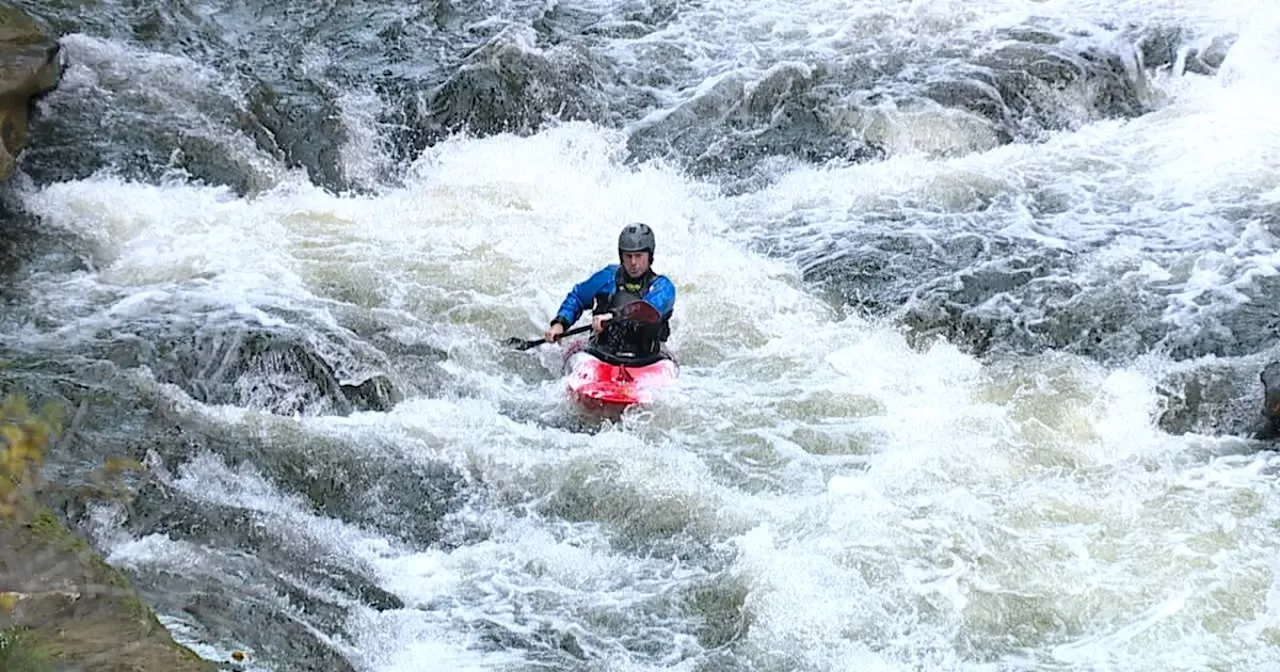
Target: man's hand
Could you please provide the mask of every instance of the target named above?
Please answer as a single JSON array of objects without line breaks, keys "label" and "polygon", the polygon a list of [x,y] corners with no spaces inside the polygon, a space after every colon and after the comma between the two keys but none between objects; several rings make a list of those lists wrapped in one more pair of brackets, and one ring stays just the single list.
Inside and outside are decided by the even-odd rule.
[{"label": "man's hand", "polygon": [[612,313],[604,313],[593,317],[592,326],[594,333],[600,333],[604,328],[605,323],[614,317]]},{"label": "man's hand", "polygon": [[564,332],[564,326],[557,321],[548,328],[544,335],[544,339],[549,343],[554,343],[558,341]]}]

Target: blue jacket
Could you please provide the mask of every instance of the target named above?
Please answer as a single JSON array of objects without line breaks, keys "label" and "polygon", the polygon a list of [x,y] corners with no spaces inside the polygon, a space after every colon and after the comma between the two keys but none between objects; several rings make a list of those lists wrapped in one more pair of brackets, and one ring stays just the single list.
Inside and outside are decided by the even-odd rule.
[{"label": "blue jacket", "polygon": [[[599,270],[583,281],[575,285],[563,301],[553,322],[560,322],[567,328],[575,323],[585,309],[592,308],[601,312],[607,312],[616,288],[616,278],[620,264],[611,264]],[[641,298],[651,305],[666,319],[671,317],[676,296],[676,289],[669,279],[657,274]]]}]

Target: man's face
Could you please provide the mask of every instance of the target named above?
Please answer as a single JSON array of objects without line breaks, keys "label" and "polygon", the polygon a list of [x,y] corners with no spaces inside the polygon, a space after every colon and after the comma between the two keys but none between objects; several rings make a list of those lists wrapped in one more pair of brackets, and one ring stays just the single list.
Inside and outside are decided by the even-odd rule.
[{"label": "man's face", "polygon": [[632,278],[638,278],[647,272],[651,264],[650,253],[643,251],[638,252],[623,252],[621,256],[621,262],[624,270],[627,275]]}]

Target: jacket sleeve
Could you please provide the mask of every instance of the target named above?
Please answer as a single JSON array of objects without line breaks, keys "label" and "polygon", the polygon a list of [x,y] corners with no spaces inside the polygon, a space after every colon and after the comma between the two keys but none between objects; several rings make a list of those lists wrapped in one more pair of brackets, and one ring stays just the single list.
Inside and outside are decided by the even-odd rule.
[{"label": "jacket sleeve", "polygon": [[644,296],[645,301],[651,304],[664,317],[670,316],[673,310],[676,297],[676,290],[674,285],[666,276],[657,276],[650,285]]},{"label": "jacket sleeve", "polygon": [[591,307],[595,296],[608,286],[614,276],[614,267],[606,266],[595,273],[585,280],[575,285],[566,296],[551,324],[561,323],[567,330],[578,319],[583,311]]}]

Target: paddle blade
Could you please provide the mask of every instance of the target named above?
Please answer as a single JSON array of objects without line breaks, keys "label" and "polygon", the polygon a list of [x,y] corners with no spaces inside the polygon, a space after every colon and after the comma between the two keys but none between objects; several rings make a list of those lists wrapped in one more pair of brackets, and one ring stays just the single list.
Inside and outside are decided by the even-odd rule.
[{"label": "paddle blade", "polygon": [[522,351],[530,349],[545,342],[545,339],[527,340],[512,337],[506,341],[507,346]]},{"label": "paddle blade", "polygon": [[622,308],[619,314],[619,318],[625,320],[632,321],[643,324],[655,324],[661,320],[661,315],[651,304],[646,301],[640,300],[628,304]]}]

